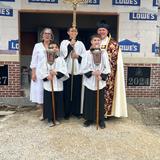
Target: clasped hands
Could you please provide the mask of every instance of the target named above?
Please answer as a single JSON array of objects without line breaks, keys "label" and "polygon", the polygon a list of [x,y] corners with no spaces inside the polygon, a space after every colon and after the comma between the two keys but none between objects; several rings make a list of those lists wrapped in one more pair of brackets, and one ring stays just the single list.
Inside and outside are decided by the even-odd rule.
[{"label": "clasped hands", "polygon": [[53,78],[56,74],[57,76],[57,71],[53,69],[52,69],[47,77],[48,80],[53,80]]},{"label": "clasped hands", "polygon": [[79,55],[77,54],[73,51],[72,50],[71,57],[73,59],[78,59]]},{"label": "clasped hands", "polygon": [[70,44],[73,48],[73,50],[71,52],[71,58],[74,59],[78,59],[79,55],[75,52],[74,47],[74,46],[76,42],[75,38],[74,40],[73,38],[70,42]]},{"label": "clasped hands", "polygon": [[96,76],[97,81],[98,80],[102,80],[101,73],[101,71],[99,70],[94,70],[96,71],[92,71],[92,75]]}]

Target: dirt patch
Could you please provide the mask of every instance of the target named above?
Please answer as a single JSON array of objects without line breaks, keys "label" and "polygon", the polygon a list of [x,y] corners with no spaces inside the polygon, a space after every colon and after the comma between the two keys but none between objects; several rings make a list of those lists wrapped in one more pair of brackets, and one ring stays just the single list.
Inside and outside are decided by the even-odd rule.
[{"label": "dirt patch", "polygon": [[[129,105],[129,114],[132,115],[128,118],[108,118],[106,122],[106,128],[102,130],[101,128],[97,131],[94,125],[87,128],[83,127],[84,119],[77,119],[73,117],[67,121],[65,120],[61,121],[61,124],[51,128],[48,126],[46,121],[39,121],[39,116],[41,112],[39,108],[29,108],[24,107],[19,109],[16,108],[16,112],[9,118],[2,122],[0,120],[0,143],[3,145],[0,145],[0,159],[5,160],[47,160],[116,160],[138,160],[159,160],[160,154],[159,150],[160,146],[160,136],[159,138],[160,128],[153,126],[147,126],[142,123],[137,119],[141,114],[133,107]],[[135,116],[136,114],[137,120],[134,120]]]},{"label": "dirt patch", "polygon": [[136,109],[140,114],[142,118],[143,123],[147,125],[160,125],[160,107],[159,103],[153,105],[152,103],[147,103],[149,104],[140,104],[134,105],[134,109],[135,107]]}]

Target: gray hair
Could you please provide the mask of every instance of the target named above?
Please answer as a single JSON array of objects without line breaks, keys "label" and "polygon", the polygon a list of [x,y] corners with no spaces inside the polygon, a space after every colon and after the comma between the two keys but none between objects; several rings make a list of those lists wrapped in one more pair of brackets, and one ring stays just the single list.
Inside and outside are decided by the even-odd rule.
[{"label": "gray hair", "polygon": [[40,33],[40,41],[43,42],[43,35],[46,30],[50,30],[51,36],[51,42],[52,40],[53,42],[54,38],[53,32],[51,28],[47,28],[47,27],[43,29]]}]

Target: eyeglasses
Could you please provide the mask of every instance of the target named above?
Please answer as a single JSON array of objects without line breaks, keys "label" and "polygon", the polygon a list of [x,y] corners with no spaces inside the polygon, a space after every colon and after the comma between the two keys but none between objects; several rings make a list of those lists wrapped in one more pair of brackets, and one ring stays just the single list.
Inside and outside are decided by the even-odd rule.
[{"label": "eyeglasses", "polygon": [[51,33],[45,32],[43,33],[45,34],[48,35],[46,34],[51,35]]}]

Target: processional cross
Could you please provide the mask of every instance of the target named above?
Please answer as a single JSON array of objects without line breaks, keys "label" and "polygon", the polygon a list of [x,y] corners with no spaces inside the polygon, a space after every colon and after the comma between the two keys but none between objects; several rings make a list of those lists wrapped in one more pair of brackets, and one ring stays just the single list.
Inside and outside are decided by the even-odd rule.
[{"label": "processional cross", "polygon": [[64,0],[64,2],[67,2],[72,4],[73,8],[73,16],[72,27],[75,28],[77,27],[76,19],[77,5],[79,4],[83,4],[88,2],[88,0]]},{"label": "processional cross", "polygon": [[[83,4],[89,1],[87,0],[62,0],[65,2],[71,3],[73,8],[73,13],[72,28],[75,29],[76,29],[77,26],[76,17],[77,8],[78,4]],[[71,73],[72,71],[71,76],[71,99],[70,99],[72,102],[73,90],[73,81],[74,67],[74,59],[72,59],[72,69]]]}]

